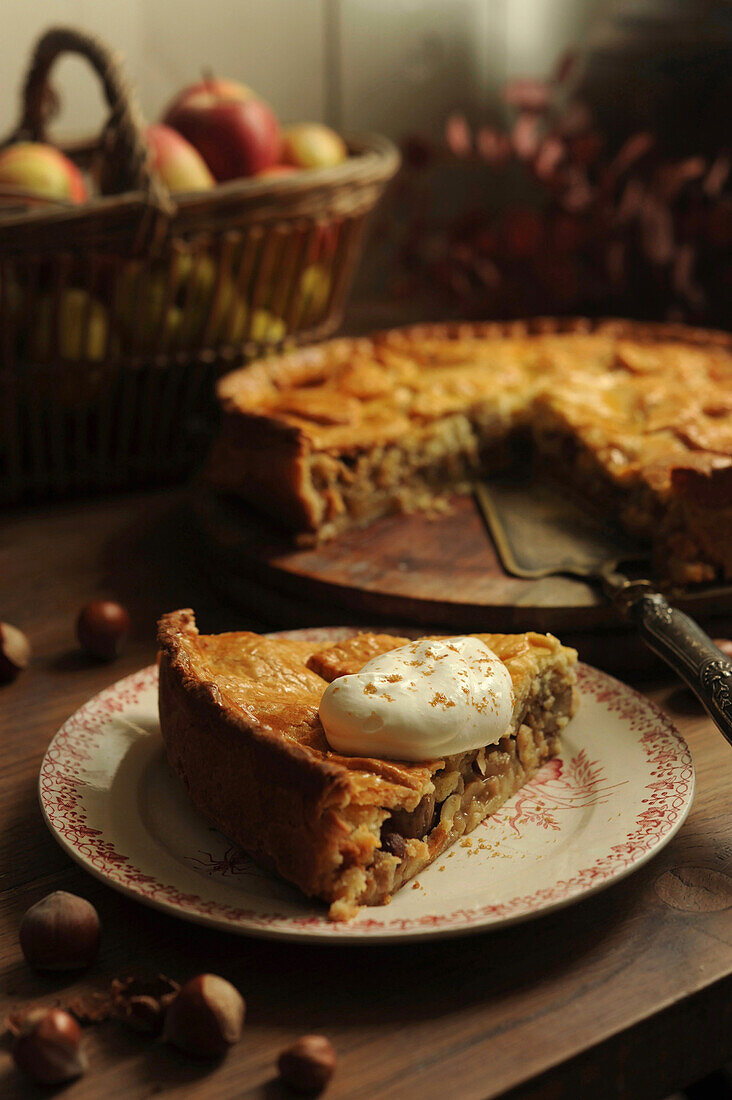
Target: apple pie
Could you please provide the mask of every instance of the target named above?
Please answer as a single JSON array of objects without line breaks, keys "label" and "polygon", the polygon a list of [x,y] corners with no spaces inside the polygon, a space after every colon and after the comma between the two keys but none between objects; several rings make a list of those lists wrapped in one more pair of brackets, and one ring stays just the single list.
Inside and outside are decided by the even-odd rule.
[{"label": "apple pie", "polygon": [[476,475],[497,469],[514,449],[530,447],[567,481],[637,537],[651,544],[660,575],[677,584],[690,584],[732,578],[732,335],[687,328],[626,322],[540,319],[530,322],[420,326],[359,339],[338,339],[262,362],[229,374],[218,383],[224,422],[209,464],[209,477],[217,489],[240,496],[291,530],[301,542],[325,540],[391,512],[443,507],[445,491],[464,489]]},{"label": "apple pie", "polygon": [[358,673],[369,660],[406,644],[410,640],[386,634],[361,633],[331,645],[245,633],[200,636],[190,609],[164,615],[159,625],[160,663],[159,698],[160,723],[168,757],[200,813],[260,863],[298,886],[305,894],[329,902],[332,920],[350,919],[360,906],[386,903],[394,892],[497,809],[558,752],[561,733],[576,708],[576,653],[548,634],[478,635],[507,667],[513,687],[513,713],[507,729],[495,744],[419,763],[342,755],[330,750],[318,712],[327,685],[339,677]]}]

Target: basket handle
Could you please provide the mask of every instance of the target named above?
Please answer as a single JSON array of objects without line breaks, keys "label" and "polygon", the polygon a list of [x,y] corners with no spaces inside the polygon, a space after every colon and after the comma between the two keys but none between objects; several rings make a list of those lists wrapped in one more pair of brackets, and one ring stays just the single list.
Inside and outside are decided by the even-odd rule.
[{"label": "basket handle", "polygon": [[45,141],[46,127],[54,113],[55,103],[48,84],[48,75],[57,58],[64,53],[76,53],[86,58],[99,75],[110,110],[110,114],[103,131],[101,144],[109,157],[114,159],[121,191],[136,190],[143,191],[150,204],[168,215],[174,208],[168,191],[151,170],[144,133],[145,123],[135,96],[125,76],[121,57],[93,35],[72,28],[56,27],[45,32],[37,42],[26,77],[22,95],[23,111],[19,127],[3,145],[22,140]]}]

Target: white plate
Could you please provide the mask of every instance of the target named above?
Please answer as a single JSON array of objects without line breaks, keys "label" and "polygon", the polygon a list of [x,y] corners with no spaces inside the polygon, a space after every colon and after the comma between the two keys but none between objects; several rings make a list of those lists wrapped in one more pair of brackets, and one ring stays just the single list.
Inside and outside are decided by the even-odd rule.
[{"label": "white plate", "polygon": [[[194,812],[181,784],[167,765],[159,732],[155,667],[147,668],[113,685],[82,706],[57,733],[44,758],[39,783],[41,804],[47,824],[63,848],[86,869],[120,891],[175,915],[232,932],[285,939],[371,943],[462,934],[513,923],[572,903],[615,882],[653,857],[680,828],[693,802],[694,774],[689,748],[668,719],[640,694],[600,671],[580,665],[580,710],[564,732],[562,756],[549,762],[510,802],[403,888],[387,907],[366,908],[352,922],[335,924],[327,920],[326,909],[258,866]],[[350,628],[322,628],[287,635],[327,642],[355,633]]]}]

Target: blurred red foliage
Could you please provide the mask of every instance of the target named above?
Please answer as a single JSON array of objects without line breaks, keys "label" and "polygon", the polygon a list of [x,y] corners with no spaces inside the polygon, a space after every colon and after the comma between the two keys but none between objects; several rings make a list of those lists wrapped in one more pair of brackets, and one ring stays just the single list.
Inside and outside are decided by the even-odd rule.
[{"label": "blurred red foliage", "polygon": [[[398,198],[401,239],[394,282],[404,295],[425,281],[454,300],[456,311],[468,316],[515,316],[537,313],[614,314],[732,326],[732,156],[722,144],[716,157],[669,158],[651,132],[632,133],[614,150],[595,122],[590,106],[564,90],[574,59],[568,54],[551,80],[513,80],[502,93],[510,115],[506,125],[485,124],[472,128],[463,114],[453,113],[447,120],[444,145],[414,136],[404,143],[405,167]],[[487,182],[484,203],[445,220],[439,197],[427,200],[423,179],[431,167],[462,162],[467,173],[483,172]],[[521,196],[496,204],[495,194]]]}]

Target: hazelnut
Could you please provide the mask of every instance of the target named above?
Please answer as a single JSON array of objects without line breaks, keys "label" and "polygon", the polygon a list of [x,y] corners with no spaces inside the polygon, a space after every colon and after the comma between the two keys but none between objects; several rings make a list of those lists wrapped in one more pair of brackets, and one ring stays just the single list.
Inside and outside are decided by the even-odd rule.
[{"label": "hazelnut", "polygon": [[48,1010],[40,1010],[29,1015],[15,1038],[13,1045],[13,1058],[19,1069],[34,1081],[44,1084],[59,1084],[80,1076],[86,1070],[86,1063],[79,1046],[81,1034],[79,1024],[70,1014],[61,1009],[56,1008]]},{"label": "hazelnut", "polygon": [[76,630],[79,643],[87,653],[102,660],[112,660],[120,655],[126,645],[131,625],[129,616],[125,608],[116,602],[105,600],[91,601],[82,608],[77,621]]},{"label": "hazelnut", "polygon": [[0,623],[0,683],[7,683],[14,679],[20,672],[26,668],[30,660],[31,650],[27,637],[17,628],[7,623]]},{"label": "hazelnut", "polygon": [[153,978],[138,977],[134,976],[123,979],[113,979],[110,989],[112,1009],[116,1017],[137,1031],[152,1034],[159,1034],[162,1030],[166,1012],[180,989],[178,983],[160,974]]},{"label": "hazelnut", "polygon": [[100,937],[100,921],[96,910],[92,904],[85,899],[64,891],[57,891],[48,895],[29,909],[21,921],[19,932],[20,945],[26,960],[32,967],[43,970],[67,970],[80,969],[91,964],[98,953]]},{"label": "hazelnut", "polygon": [[314,1093],[323,1090],[333,1075],[336,1064],[336,1054],[332,1045],[326,1037],[321,1035],[305,1035],[281,1053],[278,1060],[278,1067],[281,1077],[289,1086],[297,1091]]},{"label": "hazelnut", "polygon": [[724,655],[731,659],[732,659],[732,640],[725,638],[717,638],[713,639],[714,643],[721,651]]},{"label": "hazelnut", "polygon": [[165,1019],[164,1038],[185,1052],[200,1057],[211,1058],[223,1055],[229,1046],[237,1042],[241,1036],[245,1013],[245,1002],[235,987],[221,977],[210,974],[202,974],[193,978],[182,987],[170,1006]]}]

